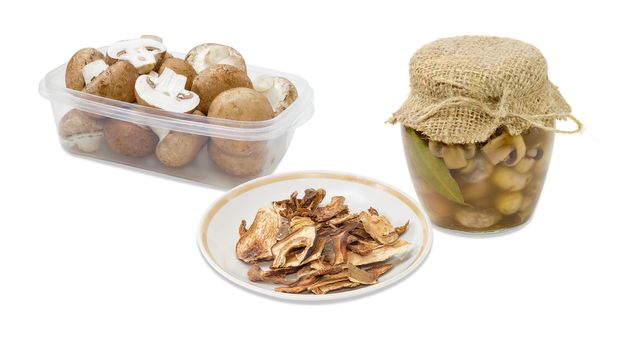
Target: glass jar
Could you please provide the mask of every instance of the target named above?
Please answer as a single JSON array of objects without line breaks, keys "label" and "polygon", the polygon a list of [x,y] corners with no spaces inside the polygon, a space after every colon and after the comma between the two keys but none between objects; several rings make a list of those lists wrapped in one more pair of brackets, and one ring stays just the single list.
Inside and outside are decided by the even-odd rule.
[{"label": "glass jar", "polygon": [[554,133],[533,127],[514,137],[501,129],[485,142],[459,145],[449,145],[429,140],[419,132],[407,127],[401,127],[406,159],[417,195],[433,223],[444,228],[472,233],[487,233],[512,228],[525,223],[532,215],[541,193],[550,161],[554,139]]}]

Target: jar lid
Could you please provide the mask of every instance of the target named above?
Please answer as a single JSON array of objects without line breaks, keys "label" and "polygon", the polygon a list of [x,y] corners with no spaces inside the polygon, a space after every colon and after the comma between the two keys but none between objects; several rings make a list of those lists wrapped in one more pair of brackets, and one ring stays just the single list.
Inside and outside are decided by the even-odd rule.
[{"label": "jar lid", "polygon": [[[437,40],[422,47],[415,53],[410,62],[410,95],[398,111],[389,120],[390,124],[398,122],[419,131],[431,139],[449,144],[473,143],[486,141],[496,130],[503,127],[512,135],[518,135],[533,126],[564,133],[580,132],[582,125],[571,113],[571,109],[555,86],[548,80],[546,59],[537,48],[521,41],[506,38],[482,36],[462,36]],[[554,129],[554,120],[567,120],[575,122],[576,130],[567,131]]]}]

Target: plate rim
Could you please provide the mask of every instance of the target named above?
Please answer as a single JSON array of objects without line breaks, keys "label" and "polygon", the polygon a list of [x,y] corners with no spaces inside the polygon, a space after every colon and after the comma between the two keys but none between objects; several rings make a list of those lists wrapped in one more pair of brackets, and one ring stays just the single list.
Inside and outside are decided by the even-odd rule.
[{"label": "plate rim", "polygon": [[[229,190],[211,204],[203,216],[198,230],[197,239],[200,253],[211,268],[228,281],[238,286],[259,294],[282,300],[314,302],[315,301],[327,301],[348,299],[379,291],[402,280],[420,267],[429,254],[433,243],[433,231],[431,222],[423,209],[413,198],[394,186],[366,176],[345,172],[314,170],[312,171],[293,171],[263,176],[241,184]],[[412,210],[421,221],[423,242],[415,259],[407,268],[391,279],[363,288],[337,293],[331,293],[320,295],[283,293],[259,287],[250,282],[241,280],[227,272],[213,257],[207,246],[207,235],[209,223],[220,209],[232,200],[244,193],[257,188],[279,182],[307,178],[318,178],[356,182],[368,186],[377,188],[386,192],[397,198]]]}]

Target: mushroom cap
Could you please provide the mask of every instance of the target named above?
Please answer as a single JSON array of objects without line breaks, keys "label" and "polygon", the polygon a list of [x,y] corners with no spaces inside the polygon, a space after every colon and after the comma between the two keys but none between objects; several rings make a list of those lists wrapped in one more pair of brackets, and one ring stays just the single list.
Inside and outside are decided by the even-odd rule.
[{"label": "mushroom cap", "polygon": [[105,58],[101,52],[94,48],[84,48],[79,50],[72,56],[67,65],[65,76],[65,83],[67,88],[80,91],[85,87],[85,81],[82,72],[82,68],[89,63]]},{"label": "mushroom cap", "polygon": [[206,69],[200,73],[193,79],[192,90],[199,96],[201,101],[198,107],[203,113],[207,114],[213,100],[222,92],[233,88],[242,87],[251,88],[252,84],[250,79],[245,72],[233,66],[227,65],[217,65]]},{"label": "mushroom cap", "polygon": [[267,97],[276,115],[279,114],[287,108],[297,99],[298,93],[293,83],[284,77],[261,75],[254,80],[253,84],[255,89]]},{"label": "mushroom cap", "polygon": [[217,65],[222,64],[235,66],[241,70],[246,72],[246,64],[241,54],[235,49],[229,46],[212,43],[205,43],[192,48],[186,55],[185,59],[199,74],[208,68]]},{"label": "mushroom cap", "polygon": [[61,120],[58,126],[58,132],[64,143],[70,147],[76,146],[81,152],[93,153],[97,150],[104,135],[103,130],[103,121],[89,113],[78,109],[71,109]]},{"label": "mushroom cap", "polygon": [[104,127],[105,139],[110,148],[122,155],[137,157],[142,157],[153,153],[159,140],[157,135],[149,129],[135,124],[115,119],[108,119],[105,123]]},{"label": "mushroom cap", "polygon": [[158,72],[160,74],[162,74],[165,68],[169,68],[178,74],[187,77],[187,80],[185,85],[185,89],[191,90],[193,81],[197,74],[193,67],[186,62],[185,60],[173,57],[164,58]]},{"label": "mushroom cap", "polygon": [[208,154],[211,160],[222,170],[228,174],[243,177],[256,175],[260,173],[272,163],[269,160],[269,152],[266,151],[253,153],[249,156],[241,156],[231,155],[223,151],[214,142],[209,142],[208,147]]},{"label": "mushroom cap", "polygon": [[89,113],[78,109],[73,109],[64,115],[59,124],[58,130],[61,137],[67,137],[79,134],[87,133],[102,132],[103,128],[102,120],[93,116]]},{"label": "mushroom cap", "polygon": [[133,102],[136,100],[135,91],[135,82],[138,77],[138,73],[135,67],[130,63],[126,61],[118,61],[112,65],[105,71],[91,81],[91,83],[85,87],[83,91],[90,94],[126,102]]},{"label": "mushroom cap", "polygon": [[271,105],[266,97],[257,91],[250,88],[241,87],[227,90],[219,94],[212,102],[208,111],[208,117],[213,117],[241,121],[260,121],[272,119],[274,115]]},{"label": "mushroom cap", "polygon": [[191,162],[197,155],[206,143],[208,138],[206,136],[172,131],[168,135],[161,140],[158,144],[155,152],[158,159],[165,165],[171,167],[181,167]]}]

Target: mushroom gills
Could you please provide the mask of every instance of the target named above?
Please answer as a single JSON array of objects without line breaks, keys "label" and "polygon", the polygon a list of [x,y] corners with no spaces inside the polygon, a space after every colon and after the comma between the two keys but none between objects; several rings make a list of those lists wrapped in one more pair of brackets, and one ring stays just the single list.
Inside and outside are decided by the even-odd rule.
[{"label": "mushroom gills", "polygon": [[191,91],[185,90],[185,85],[187,81],[187,77],[175,73],[172,69],[167,68],[157,77],[150,75],[142,75],[137,78],[135,87],[137,98],[141,104],[145,104],[168,111],[182,113],[187,113],[192,111],[197,107],[200,102],[199,96]]},{"label": "mushroom gills", "polygon": [[103,59],[99,59],[85,65],[81,70],[85,84],[88,85],[94,78],[98,76],[103,72],[107,70],[109,66],[108,66]]},{"label": "mushroom gills", "polygon": [[295,87],[287,78],[264,75],[260,75],[253,82],[255,90],[261,93],[267,98],[276,114],[280,113],[290,106],[296,99],[298,95]]},{"label": "mushroom gills", "polygon": [[162,58],[162,54],[166,53],[166,47],[160,42],[156,40],[147,38],[125,40],[114,43],[107,49],[107,53],[110,58],[118,60],[127,60],[137,69],[140,74],[145,74],[153,70],[158,60]]}]

